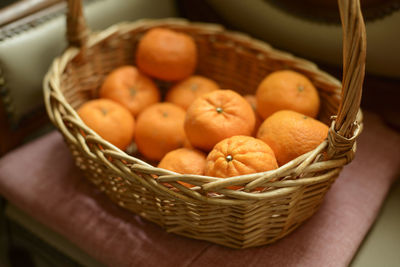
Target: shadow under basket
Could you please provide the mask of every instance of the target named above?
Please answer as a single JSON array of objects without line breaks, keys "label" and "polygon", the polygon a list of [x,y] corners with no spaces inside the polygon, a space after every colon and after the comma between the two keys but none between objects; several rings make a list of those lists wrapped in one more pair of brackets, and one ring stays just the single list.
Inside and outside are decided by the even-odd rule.
[{"label": "shadow under basket", "polygon": [[[45,103],[50,119],[62,134],[78,166],[89,180],[108,195],[110,199],[122,207],[158,224],[170,232],[189,237],[208,241],[235,248],[243,248],[263,245],[274,242],[290,233],[316,212],[329,188],[338,176],[343,166],[352,160],[355,150],[355,140],[362,128],[362,117],[359,109],[365,62],[365,30],[358,1],[339,1],[344,33],[344,59],[343,88],[339,81],[320,70],[312,63],[277,50],[262,42],[239,33],[226,31],[220,26],[212,24],[194,23],[179,19],[147,20],[117,24],[101,32],[88,34],[83,17],[81,1],[70,1],[67,19],[68,35],[70,46],[52,65],[44,80]],[[82,122],[76,112],[77,107],[94,97],[105,76],[116,67],[135,64],[135,49],[142,35],[152,27],[163,27],[186,33],[193,37],[198,47],[199,60],[196,73],[214,79],[222,88],[231,89],[243,94],[253,94],[261,80],[268,74],[276,70],[291,69],[306,75],[318,89],[321,100],[320,120],[331,125],[328,138],[314,150],[297,158],[275,170],[225,179],[195,175],[182,175],[156,168],[141,160],[125,153],[104,140]],[[197,185],[192,188],[183,187],[178,181]],[[226,189],[231,185],[244,186],[241,190]],[[256,191],[260,187],[264,187],[264,191]]]}]

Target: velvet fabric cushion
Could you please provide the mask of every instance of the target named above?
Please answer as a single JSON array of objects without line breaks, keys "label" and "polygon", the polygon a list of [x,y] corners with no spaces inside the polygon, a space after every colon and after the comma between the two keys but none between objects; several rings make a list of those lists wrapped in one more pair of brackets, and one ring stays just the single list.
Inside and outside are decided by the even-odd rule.
[{"label": "velvet fabric cushion", "polygon": [[332,186],[318,212],[308,221],[287,237],[269,246],[239,250],[230,249],[203,241],[195,240],[167,233],[158,226],[140,217],[113,204],[108,198],[82,177],[80,172],[75,166],[67,148],[58,132],[53,132],[10,153],[0,160],[0,194],[31,216],[62,235],[98,261],[109,266],[292,266],[345,266],[349,264],[378,213],[381,205],[393,181],[397,178],[400,165],[400,135],[386,127],[376,115],[366,112],[364,131],[358,140],[358,150],[354,161],[345,167],[337,181]]}]

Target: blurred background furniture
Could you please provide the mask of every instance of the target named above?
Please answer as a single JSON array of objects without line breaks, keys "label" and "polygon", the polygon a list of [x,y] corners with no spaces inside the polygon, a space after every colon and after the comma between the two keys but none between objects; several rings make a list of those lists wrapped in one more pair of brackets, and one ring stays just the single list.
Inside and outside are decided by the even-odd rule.
[{"label": "blurred background furniture", "polygon": [[[54,129],[49,123],[43,106],[42,87],[42,80],[51,62],[66,47],[64,18],[65,4],[63,0],[25,0],[23,1],[1,1],[0,17],[0,156],[13,153],[13,149],[29,142]],[[204,1],[196,0],[159,1],[155,0],[87,0],[85,4],[85,14],[91,29],[99,30],[120,21],[162,17],[183,16],[191,20],[221,23],[230,29],[246,32],[257,38],[265,40],[280,49],[288,51],[312,60],[336,76],[340,77],[341,44],[341,28],[332,21],[328,23],[318,20],[308,20],[311,14],[296,16],[291,9],[284,5],[276,6],[276,1],[259,0],[241,1],[211,0]],[[66,238],[33,219],[28,214],[4,199],[0,201],[0,225],[2,247],[0,254],[3,259],[11,258],[13,266],[28,266],[35,263],[39,266],[102,266],[98,262],[71,243]],[[399,54],[395,49],[399,46],[400,40],[394,31],[398,29],[400,14],[395,1],[391,1],[390,11],[380,15],[373,20],[367,21],[367,34],[375,39],[368,39],[368,72],[366,78],[362,108],[379,114],[393,129],[399,130],[400,110],[398,104],[400,93]],[[400,246],[395,233],[390,232],[400,219],[394,211],[399,202],[399,182],[393,188],[381,215],[371,233],[353,262],[353,266],[365,266],[366,261],[372,262],[367,255],[377,251],[381,252],[374,259],[398,260],[398,255],[390,252]],[[384,250],[379,244],[386,243]],[[311,32],[312,36],[303,37]]]}]

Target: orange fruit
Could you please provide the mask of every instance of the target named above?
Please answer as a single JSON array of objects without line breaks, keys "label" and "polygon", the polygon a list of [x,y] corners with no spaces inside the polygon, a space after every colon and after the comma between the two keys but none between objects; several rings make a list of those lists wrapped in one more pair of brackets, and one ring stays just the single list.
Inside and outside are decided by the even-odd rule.
[{"label": "orange fruit", "polygon": [[320,101],[318,91],[307,77],[299,73],[289,70],[283,70],[279,71],[276,71],[268,75],[259,85],[256,92],[257,106],[257,111],[264,120],[275,112],[281,110],[292,110],[314,118],[316,117],[319,111]]},{"label": "orange fruit", "polygon": [[127,109],[121,105],[113,101],[106,99],[95,99],[97,100],[92,100],[85,103],[78,109],[78,114],[84,123],[104,139],[122,150],[126,149],[127,146],[130,145],[133,139],[135,130],[135,119]]},{"label": "orange fruit", "polygon": [[139,72],[137,68],[132,66],[122,66],[112,71],[105,79],[102,85],[99,93],[101,98],[107,98],[115,101],[121,104],[130,110],[131,113],[135,116],[141,112],[145,108],[160,101],[160,94],[159,90],[153,81],[143,74],[144,73]]},{"label": "orange fruit", "polygon": [[[194,149],[184,148],[180,148],[175,150],[168,152],[162,159],[158,165],[159,168],[163,168],[169,170],[182,174],[191,174],[204,175],[204,173],[206,162],[206,155],[202,152],[198,150]],[[192,187],[192,185],[183,182],[179,182],[188,187]]]},{"label": "orange fruit", "polygon": [[[253,173],[262,172],[278,168],[276,159],[273,151],[267,144],[260,140],[249,136],[238,136],[234,136],[223,140],[215,145],[214,149],[208,154],[205,171],[205,175],[224,178]],[[231,186],[230,189],[238,189],[238,186]]]},{"label": "orange fruit", "polygon": [[254,113],[250,105],[242,96],[235,92],[230,90],[217,90],[199,97],[192,104],[187,111],[184,125],[186,135],[190,143],[195,147],[207,151],[211,150],[215,144],[229,137],[236,135],[250,135],[254,129],[255,121]]},{"label": "orange fruit", "polygon": [[260,127],[258,132],[257,137],[268,144],[273,149],[279,165],[282,165],[292,160],[301,155],[314,149],[327,137],[328,131],[328,126],[317,120],[294,111],[287,110],[283,110],[275,113],[265,120]]},{"label": "orange fruit", "polygon": [[190,76],[194,72],[197,62],[197,50],[196,43],[190,35],[164,28],[154,28],[145,33],[138,45],[136,55],[136,63],[140,70],[152,77],[167,81],[176,81],[184,79]]},{"label": "orange fruit", "polygon": [[250,94],[244,96],[244,97],[248,102],[251,106],[254,112],[256,120],[255,122],[255,126],[253,131],[251,135],[255,137],[257,134],[259,128],[263,121],[263,120],[259,114],[258,115],[257,108],[257,101],[255,95],[248,95]]},{"label": "orange fruit", "polygon": [[151,160],[161,160],[167,152],[174,150],[183,146],[185,139],[184,125],[185,111],[180,107],[170,103],[157,103],[147,108],[142,112],[139,115],[137,119],[135,140],[138,150],[142,155]]},{"label": "orange fruit", "polygon": [[187,110],[191,103],[198,97],[205,94],[219,89],[218,84],[214,81],[202,76],[196,75],[188,78],[180,82],[175,85],[167,92],[166,97],[166,101],[173,103]]}]

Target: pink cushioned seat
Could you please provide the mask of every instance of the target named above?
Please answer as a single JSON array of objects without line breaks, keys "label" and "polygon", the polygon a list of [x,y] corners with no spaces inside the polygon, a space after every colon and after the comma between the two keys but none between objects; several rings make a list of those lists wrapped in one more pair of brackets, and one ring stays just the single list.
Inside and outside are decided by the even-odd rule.
[{"label": "pink cushioned seat", "polygon": [[392,183],[397,177],[400,164],[400,135],[386,127],[375,114],[366,113],[365,118],[365,129],[358,142],[358,149],[355,160],[345,168],[328,193],[324,202],[319,211],[308,221],[293,233],[273,245],[242,250],[233,250],[206,242],[190,239],[167,233],[158,226],[139,217],[115,205],[104,195],[82,177],[76,168],[59,132],[53,132],[8,154],[0,160],[0,194],[23,211],[73,242],[84,251],[100,262],[110,266],[306,266],[343,266],[348,265],[377,215],[380,207]]}]

